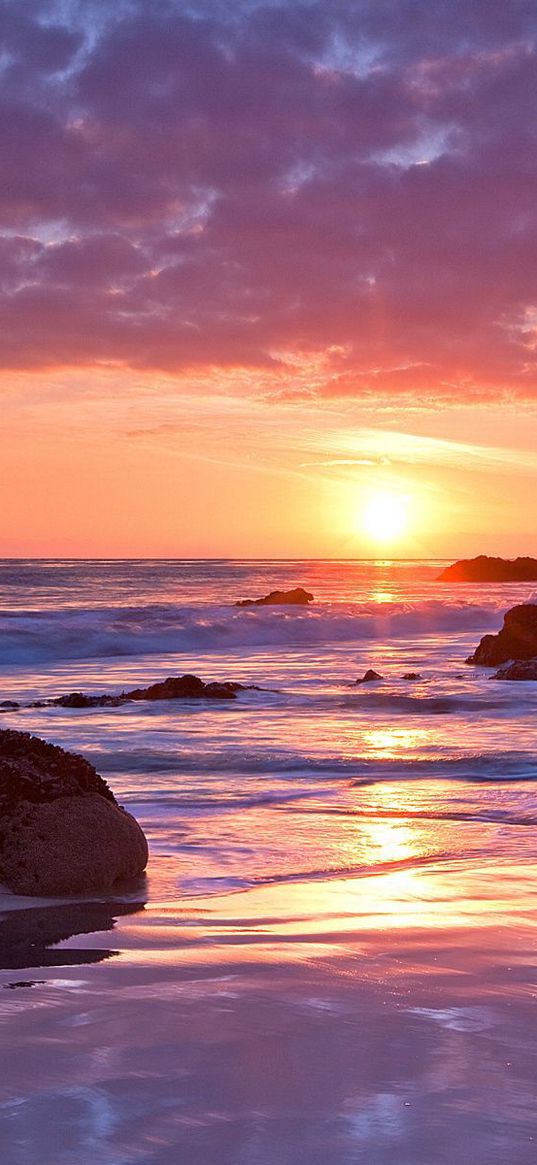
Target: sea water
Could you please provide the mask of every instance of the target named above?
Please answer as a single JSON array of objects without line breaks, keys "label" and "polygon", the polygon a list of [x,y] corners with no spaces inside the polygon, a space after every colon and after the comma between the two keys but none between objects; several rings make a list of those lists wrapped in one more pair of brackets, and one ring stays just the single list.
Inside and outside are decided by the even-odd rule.
[{"label": "sea water", "polygon": [[[136,815],[148,837],[151,851],[147,883],[134,893],[138,914],[118,919],[113,938],[88,935],[83,945],[104,963],[77,977],[64,1023],[92,1016],[83,1051],[101,1064],[106,1001],[121,1027],[120,1044],[94,1073],[110,1119],[86,1144],[69,1113],[50,1151],[50,1161],[198,1162],[202,1165],[322,1165],[510,1161],[517,1165],[534,1160],[535,1061],[529,1043],[535,996],[534,942],[537,743],[537,684],[498,682],[489,670],[464,663],[483,634],[500,628],[504,611],[535,596],[534,584],[442,584],[439,561],[52,561],[4,561],[0,566],[0,699],[22,705],[2,714],[1,726],[29,731],[89,758],[110,783],[119,801]],[[30,703],[74,691],[112,694],[186,672],[256,686],[231,700],[176,700],[87,709],[31,708]],[[30,1043],[17,1086],[6,1103],[12,1162],[26,1162],[43,1144],[42,1082],[29,1080]],[[239,608],[235,601],[299,585],[315,594],[312,605]],[[73,968],[23,996],[52,1015]],[[128,1131],[133,1080],[151,1115],[152,1140]],[[128,1055],[134,1022],[153,1068],[146,1092]],[[84,967],[79,938],[67,931],[58,948]],[[91,1126],[92,1103],[85,1069],[77,1086]],[[118,1057],[132,1087],[113,1099]],[[17,1149],[25,1120],[37,1129],[28,1149]],[[200,1076],[195,1098],[180,1091],[193,1072]],[[63,1083],[51,1098],[64,1097],[73,1064],[66,1060]],[[368,684],[355,683],[371,667],[383,678]],[[125,996],[126,982],[140,1009],[136,1021]],[[26,1007],[19,992],[13,1040]],[[38,907],[4,895],[3,907]],[[370,1061],[355,1076],[364,1039]],[[496,1106],[490,1100],[491,1087],[502,1093]],[[45,1070],[53,1062],[40,1044]],[[274,1082],[283,1071],[288,1090]],[[174,1077],[173,1097],[163,1086]]]},{"label": "sea water", "polygon": [[[379,855],[346,842],[346,823],[366,811],[394,810],[411,796],[415,809],[497,822],[532,817],[537,766],[537,685],[494,681],[489,670],[464,664],[482,634],[501,626],[503,612],[517,602],[532,600],[534,585],[452,584],[438,582],[441,562],[7,561],[0,566],[0,674],[2,699],[26,703],[74,691],[113,693],[191,671],[205,680],[235,680],[262,688],[241,693],[235,701],[171,701],[86,710],[28,709],[3,714],[2,725],[33,732],[88,757],[109,780],[121,801],[137,815],[150,837],[154,862],[161,851],[176,858],[174,881],[182,893],[299,875],[366,866]],[[316,596],[310,606],[235,607],[236,599],[301,585]],[[338,831],[321,829],[318,814],[339,812]],[[383,680],[359,686],[355,683],[371,667]],[[471,844],[487,848],[489,835],[477,830]],[[410,672],[421,677],[413,682],[402,677]]]}]

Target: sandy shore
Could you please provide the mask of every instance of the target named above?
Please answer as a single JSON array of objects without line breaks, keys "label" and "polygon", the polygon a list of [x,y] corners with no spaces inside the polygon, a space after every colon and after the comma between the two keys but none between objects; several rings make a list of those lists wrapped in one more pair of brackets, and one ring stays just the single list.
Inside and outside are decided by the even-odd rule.
[{"label": "sandy shore", "polygon": [[531,1165],[537,1152],[537,1051],[532,1034],[536,1007],[534,870],[531,865],[482,865],[478,870],[435,862],[418,869],[409,866],[376,876],[276,884],[204,900],[160,898],[158,873],[148,883],[148,903],[35,905],[4,914],[0,982],[2,1080],[0,1122],[3,1165],[131,1165],[276,1165],[452,1165],[456,1163]]}]

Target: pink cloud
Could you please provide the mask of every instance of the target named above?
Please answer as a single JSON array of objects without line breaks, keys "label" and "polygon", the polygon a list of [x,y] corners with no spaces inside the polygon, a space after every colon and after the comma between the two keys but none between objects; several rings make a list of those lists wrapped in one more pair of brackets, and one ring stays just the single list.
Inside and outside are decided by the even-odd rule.
[{"label": "pink cloud", "polygon": [[436,0],[236,4],[200,3],[192,14],[171,0],[113,6],[41,1],[15,8],[4,2],[7,54],[3,80],[1,225],[0,364],[7,368],[113,362],[174,372],[208,366],[275,368],[281,380],[283,355],[342,349],[315,390],[328,395],[424,393],[430,398],[537,393],[537,368],[530,334],[514,326],[537,304],[536,126],[532,108],[537,76],[535,5],[529,3],[460,5]]}]

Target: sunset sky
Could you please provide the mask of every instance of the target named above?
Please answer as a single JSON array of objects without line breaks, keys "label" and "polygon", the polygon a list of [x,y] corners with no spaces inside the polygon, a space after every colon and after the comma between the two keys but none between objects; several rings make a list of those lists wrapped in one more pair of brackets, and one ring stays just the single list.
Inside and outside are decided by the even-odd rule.
[{"label": "sunset sky", "polygon": [[2,34],[0,341],[2,424],[0,556],[371,556],[381,552],[364,519],[372,499],[387,495],[405,500],[406,529],[381,551],[404,557],[537,552],[534,513],[537,474],[537,6],[534,0],[259,0],[5,0],[0,5]]}]

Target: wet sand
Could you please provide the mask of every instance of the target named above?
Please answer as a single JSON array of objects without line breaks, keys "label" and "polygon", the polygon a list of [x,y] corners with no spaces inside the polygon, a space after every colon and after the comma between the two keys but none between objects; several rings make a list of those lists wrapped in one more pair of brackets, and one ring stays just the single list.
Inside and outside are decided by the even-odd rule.
[{"label": "wet sand", "polygon": [[[275,884],[210,898],[159,899],[158,861],[148,884],[149,903],[36,905],[4,914],[0,1006],[2,1024],[0,1138],[3,1165],[131,1165],[329,1165],[455,1165],[531,1165],[537,1153],[537,1049],[533,1035],[537,997],[534,866],[527,860],[520,863],[452,863],[399,868],[371,876]],[[20,964],[34,969],[27,976],[15,970],[22,930],[26,955],[31,932],[41,957]]]}]

